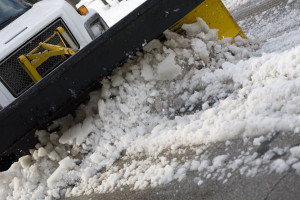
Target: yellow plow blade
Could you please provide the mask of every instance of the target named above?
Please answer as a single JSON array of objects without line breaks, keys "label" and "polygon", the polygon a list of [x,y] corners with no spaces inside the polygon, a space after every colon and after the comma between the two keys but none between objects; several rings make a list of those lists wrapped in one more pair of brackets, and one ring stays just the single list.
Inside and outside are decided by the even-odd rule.
[{"label": "yellow plow blade", "polygon": [[170,30],[175,31],[180,33],[180,27],[184,24],[190,24],[196,22],[196,18],[199,17],[203,19],[211,29],[217,29],[219,30],[218,34],[218,38],[221,39],[228,37],[232,37],[241,36],[242,38],[246,38],[246,36],[238,25],[234,20],[224,5],[221,1],[222,0],[206,0],[203,2],[184,17],[172,26],[171,25]]}]

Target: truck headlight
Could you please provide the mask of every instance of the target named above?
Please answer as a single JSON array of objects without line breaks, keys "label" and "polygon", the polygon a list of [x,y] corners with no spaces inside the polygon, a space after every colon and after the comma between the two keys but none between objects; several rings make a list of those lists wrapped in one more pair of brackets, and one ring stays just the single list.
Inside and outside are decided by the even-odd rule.
[{"label": "truck headlight", "polygon": [[99,36],[108,29],[108,25],[105,22],[100,16],[98,13],[95,13],[92,17],[87,20],[84,25],[85,25],[85,27],[90,36],[93,40]]}]

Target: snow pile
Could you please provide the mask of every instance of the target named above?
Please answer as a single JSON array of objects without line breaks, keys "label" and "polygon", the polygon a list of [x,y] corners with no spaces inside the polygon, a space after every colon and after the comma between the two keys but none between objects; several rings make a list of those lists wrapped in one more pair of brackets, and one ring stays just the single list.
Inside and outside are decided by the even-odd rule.
[{"label": "snow pile", "polygon": [[[225,98],[242,85],[234,86],[228,73],[221,74],[223,63],[228,60],[233,62],[250,56],[248,41],[237,37],[235,44],[231,44],[232,40],[228,38],[217,42],[217,30],[210,30],[202,20],[198,19],[198,22],[193,25],[187,25],[183,27],[187,32],[187,38],[168,31],[165,32],[166,40],[163,45],[156,39],[145,48],[145,54],[138,54],[137,58],[127,62],[122,68],[115,70],[110,78],[102,80],[103,87],[101,91],[97,91],[91,94],[92,98],[88,105],[82,107],[77,113],[77,118],[72,121],[67,117],[56,122],[56,124],[61,126],[61,131],[48,135],[44,130],[38,133],[41,142],[32,153],[30,161],[15,163],[9,171],[1,174],[3,176],[18,177],[18,184],[10,183],[9,179],[3,178],[2,196],[17,198],[28,195],[31,191],[34,197],[50,196],[58,198],[71,190],[63,189],[74,184],[79,180],[84,184],[89,182],[89,178],[104,168],[108,168],[127,150],[129,155],[134,152],[133,148],[139,148],[139,152],[143,151],[143,147],[136,146],[135,141],[142,136],[157,133],[161,128],[167,130],[171,119],[182,114],[194,112],[204,112],[202,110],[207,109],[219,100]],[[160,183],[168,182],[169,178],[155,180]],[[188,121],[183,120],[179,127],[184,126]],[[160,147],[157,152],[169,146],[165,145]],[[168,141],[168,135],[163,139]],[[146,144],[148,139],[141,143]],[[172,169],[166,167],[167,171]],[[35,176],[40,178],[31,178]]]},{"label": "snow pile", "polygon": [[[185,100],[186,105],[193,102],[203,102],[201,111],[188,116],[177,116],[173,119],[162,122],[153,129],[151,134],[139,139],[131,146],[127,152],[133,154],[137,151],[156,153],[168,147],[172,148],[177,145],[187,145],[217,142],[241,136],[252,136],[261,135],[275,131],[293,132],[299,129],[300,118],[299,113],[299,102],[300,98],[299,94],[300,80],[299,76],[300,68],[300,45],[286,52],[269,54],[256,58],[252,58],[246,61],[241,61],[236,64],[228,63],[224,63],[222,69],[218,69],[213,72],[204,73],[199,78],[201,84],[205,84],[205,91],[195,91],[192,96]],[[210,96],[220,99],[214,107],[210,107],[209,97],[204,99],[209,93],[215,93]],[[231,90],[235,91],[228,95],[228,92]],[[141,141],[147,140],[146,144]]]}]

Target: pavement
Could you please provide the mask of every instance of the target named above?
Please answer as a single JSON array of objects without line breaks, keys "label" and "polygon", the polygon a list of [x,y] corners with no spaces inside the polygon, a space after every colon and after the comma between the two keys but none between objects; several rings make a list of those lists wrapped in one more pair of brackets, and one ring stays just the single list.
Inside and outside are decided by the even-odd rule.
[{"label": "pavement", "polygon": [[[192,199],[205,200],[209,199],[214,200],[222,200],[226,199],[231,200],[281,200],[281,199],[292,200],[300,198],[300,192],[299,188],[300,182],[300,176],[291,168],[283,173],[267,172],[263,170],[259,172],[254,176],[246,176],[241,174],[240,170],[234,171],[226,183],[216,179],[207,179],[202,185],[197,185],[194,178],[199,175],[195,172],[188,172],[186,178],[181,181],[173,181],[168,184],[153,188],[133,191],[129,188],[125,188],[110,193],[98,194],[94,194],[83,196],[66,198],[66,200],[98,200],[111,199],[118,200],[161,199],[187,200]],[[258,146],[253,146],[253,139],[249,139],[246,145],[244,139],[240,139],[232,140],[230,146],[226,145],[226,142],[222,142],[211,145],[204,150],[210,153],[211,158],[229,151],[230,157],[228,160],[234,158],[242,152],[248,152],[251,156],[254,152],[258,153],[258,157],[264,157],[266,153],[273,149],[296,146],[300,145],[300,135],[292,133],[276,133]],[[281,155],[276,154],[269,160],[282,159],[287,159],[289,155],[287,152]],[[187,159],[191,158],[193,153],[186,151],[186,153],[179,156]],[[117,162],[116,165],[123,165],[123,162]],[[253,148],[250,152],[247,150]],[[264,165],[259,168],[263,169]],[[167,159],[174,158],[174,156]]]}]

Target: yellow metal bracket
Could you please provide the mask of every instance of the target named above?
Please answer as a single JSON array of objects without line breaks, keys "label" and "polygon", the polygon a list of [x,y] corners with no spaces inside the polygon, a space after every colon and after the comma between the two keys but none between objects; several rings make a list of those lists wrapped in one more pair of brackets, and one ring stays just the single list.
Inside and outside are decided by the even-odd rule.
[{"label": "yellow metal bracket", "polygon": [[[42,76],[38,73],[37,68],[45,62],[45,61],[54,56],[60,56],[64,59],[66,59],[68,55],[69,56],[74,55],[78,48],[76,45],[62,27],[58,27],[54,32],[54,34],[48,38],[48,39],[43,42],[40,42],[38,46],[26,55],[23,55],[19,56],[18,60],[22,67],[35,83],[41,80]],[[59,37],[59,43],[55,45],[53,44],[48,44],[49,41],[55,37]]]},{"label": "yellow metal bracket", "polygon": [[217,29],[219,30],[218,34],[218,38],[221,39],[228,37],[232,37],[241,36],[242,38],[246,38],[246,36],[238,25],[234,20],[224,5],[221,0],[205,0],[188,14],[172,26],[171,25],[170,30],[175,31],[179,33],[183,33],[180,29],[183,24],[190,24],[196,22],[197,18],[198,17],[202,18],[207,24],[211,29]]}]

